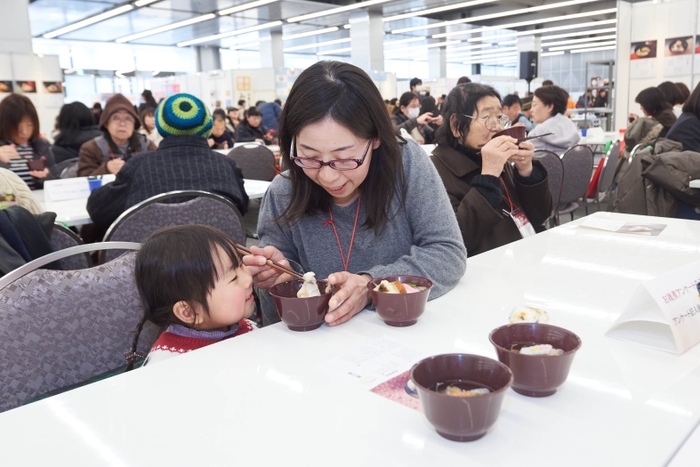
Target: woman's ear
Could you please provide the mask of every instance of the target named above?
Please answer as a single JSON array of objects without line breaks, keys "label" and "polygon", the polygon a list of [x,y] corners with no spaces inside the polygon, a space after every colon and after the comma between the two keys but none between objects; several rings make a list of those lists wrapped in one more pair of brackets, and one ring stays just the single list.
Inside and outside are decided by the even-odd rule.
[{"label": "woman's ear", "polygon": [[372,149],[373,151],[377,149],[381,146],[381,139],[379,138],[375,138],[373,141],[372,145]]},{"label": "woman's ear", "polygon": [[459,129],[458,124],[458,117],[455,113],[450,116],[450,128],[453,134],[453,136],[461,141],[462,137],[461,132]]},{"label": "woman's ear", "polygon": [[193,325],[199,324],[201,321],[201,315],[196,312],[187,302],[183,301],[178,301],[173,307],[173,313],[181,322]]}]

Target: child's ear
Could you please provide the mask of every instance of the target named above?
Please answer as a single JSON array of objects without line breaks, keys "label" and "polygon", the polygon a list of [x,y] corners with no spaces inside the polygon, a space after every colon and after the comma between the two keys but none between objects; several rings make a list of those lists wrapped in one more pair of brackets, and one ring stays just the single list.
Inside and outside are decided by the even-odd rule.
[{"label": "child's ear", "polygon": [[173,313],[181,322],[194,325],[199,323],[200,317],[195,311],[187,302],[183,301],[178,301],[173,307]]}]

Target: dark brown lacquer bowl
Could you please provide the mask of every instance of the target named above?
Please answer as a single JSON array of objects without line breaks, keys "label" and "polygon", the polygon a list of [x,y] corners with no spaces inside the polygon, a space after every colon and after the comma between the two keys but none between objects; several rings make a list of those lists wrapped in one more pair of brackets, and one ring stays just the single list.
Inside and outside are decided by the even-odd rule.
[{"label": "dark brown lacquer bowl", "polygon": [[[518,323],[502,326],[492,331],[489,337],[491,343],[495,346],[499,360],[510,368],[514,375],[513,390],[524,395],[534,397],[544,397],[552,395],[567,379],[570,367],[576,352],[581,346],[581,339],[575,334],[565,329],[552,325],[540,323]],[[558,356],[540,355],[525,355],[510,349],[521,345],[550,344],[553,348],[564,350],[563,354]]]},{"label": "dark brown lacquer bowl", "polygon": [[523,126],[514,126],[516,127],[511,127],[503,130],[495,134],[493,138],[504,135],[510,136],[516,139],[526,138],[526,128]]},{"label": "dark brown lacquer bowl", "polygon": [[[328,311],[328,304],[333,292],[324,293],[316,297],[298,298],[297,293],[303,284],[303,281],[295,279],[274,286],[269,289],[270,294],[273,298],[277,307],[280,318],[288,327],[291,331],[308,331],[316,329],[324,323],[325,316]],[[326,288],[327,282],[323,280],[317,280],[319,291],[323,292]]]},{"label": "dark brown lacquer bowl", "polygon": [[[410,326],[415,324],[420,316],[423,314],[428,297],[433,284],[429,279],[418,276],[404,275],[393,275],[375,279],[369,282],[367,286],[370,291],[374,305],[378,315],[387,325],[401,327]],[[397,281],[407,284],[412,284],[427,288],[424,290],[416,293],[402,294],[394,294],[375,291],[373,290],[382,280],[386,280],[390,282]]]},{"label": "dark brown lacquer bowl", "polygon": [[[504,396],[513,379],[513,375],[507,366],[495,360],[482,356],[467,354],[443,354],[427,358],[417,363],[411,370],[410,377],[417,390],[425,416],[441,436],[454,441],[472,441],[482,438],[497,421]],[[486,388],[491,391],[487,394],[470,397],[448,395],[438,390],[450,384],[457,384],[463,389]]]}]

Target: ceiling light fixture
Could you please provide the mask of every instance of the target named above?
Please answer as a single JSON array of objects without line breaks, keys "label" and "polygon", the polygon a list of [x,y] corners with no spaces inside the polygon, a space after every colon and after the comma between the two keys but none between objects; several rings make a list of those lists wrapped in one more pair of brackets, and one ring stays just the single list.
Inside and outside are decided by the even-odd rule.
[{"label": "ceiling light fixture", "polygon": [[169,25],[163,26],[145,31],[116,39],[116,43],[124,43],[139,39],[171,30],[183,27],[212,19],[216,17],[216,15],[212,13],[174,23]]},{"label": "ceiling light fixture", "polygon": [[572,50],[569,52],[573,54],[576,53],[580,53],[598,51],[610,50],[614,50],[618,47],[616,46],[609,46],[605,47],[597,47],[585,49],[580,49]]},{"label": "ceiling light fixture", "polygon": [[514,10],[462,19],[429,24],[425,25],[391,30],[392,34],[428,29],[475,22],[523,14],[575,5],[577,5],[599,1],[601,0],[573,0],[569,1]]},{"label": "ceiling light fixture", "polygon": [[333,55],[350,52],[352,51],[352,50],[352,47],[344,48],[329,50],[330,51],[317,52],[316,55],[319,56],[329,55]]},{"label": "ceiling light fixture", "polygon": [[548,43],[543,42],[541,43],[542,47],[546,47],[563,45],[572,44],[583,43],[593,41],[598,41],[616,39],[616,35],[607,35],[605,36],[591,37],[576,39],[565,40]]},{"label": "ceiling light fixture", "polygon": [[149,5],[158,1],[161,1],[159,0],[139,0],[134,3],[134,4],[136,7],[140,7]]},{"label": "ceiling light fixture", "polygon": [[158,70],[157,70],[155,71],[154,71],[151,73],[153,77],[156,77],[159,73],[160,75],[160,71]]},{"label": "ceiling light fixture", "polygon": [[500,46],[507,45],[517,44],[517,39],[515,40],[511,40],[498,42],[499,47]]},{"label": "ceiling light fixture", "polygon": [[617,22],[617,19],[606,20],[586,23],[582,23],[546,28],[515,32],[508,33],[484,37],[470,38],[467,42],[476,42],[491,41],[503,37],[519,36],[536,35],[545,32],[561,31],[563,30],[585,28],[600,25],[613,24]]},{"label": "ceiling light fixture", "polygon": [[443,47],[448,45],[452,45],[461,43],[461,41],[446,41],[444,42],[440,42],[426,45],[412,46],[387,50],[386,49],[384,53],[408,52],[407,51],[415,52],[432,48]]},{"label": "ceiling light fixture", "polygon": [[549,52],[543,53],[542,52],[541,57],[553,56],[562,55],[566,52],[562,51],[557,51],[559,52]]},{"label": "ceiling light fixture", "polygon": [[464,46],[455,48],[451,48],[448,52],[452,52],[463,51],[478,49],[483,48],[487,48],[493,46],[493,44],[489,43],[485,43],[481,44],[477,44]]},{"label": "ceiling light fixture", "polygon": [[43,35],[44,38],[51,39],[74,31],[122,14],[134,9],[134,5],[127,4],[99,14],[55,30]]},{"label": "ceiling light fixture", "polygon": [[221,16],[224,16],[251,9],[261,6],[279,1],[280,0],[258,0],[256,1],[221,10],[217,13]]},{"label": "ceiling light fixture", "polygon": [[239,49],[255,47],[259,46],[261,42],[259,41],[253,41],[251,42],[243,43],[230,47],[230,50],[234,51]]},{"label": "ceiling light fixture", "polygon": [[491,58],[504,57],[508,57],[512,56],[517,52],[511,51],[495,51],[491,53],[474,54],[470,55],[471,54],[463,54],[452,56],[448,56],[448,59],[458,59],[462,60],[469,59],[469,60]]},{"label": "ceiling light fixture", "polygon": [[369,0],[366,1],[350,5],[334,8],[299,16],[293,17],[288,19],[287,22],[292,23],[303,21],[316,18],[328,16],[344,12],[376,5],[388,2],[393,0]]},{"label": "ceiling light fixture", "polygon": [[344,38],[342,39],[332,40],[303,45],[285,48],[282,50],[285,52],[290,52],[309,49],[338,44],[350,42],[352,38]]},{"label": "ceiling light fixture", "polygon": [[485,63],[500,62],[506,63],[517,58],[517,54],[512,54],[512,55],[504,57],[493,58],[481,59],[471,60],[473,61],[462,62],[466,65],[473,64]]},{"label": "ceiling light fixture", "polygon": [[191,40],[178,43],[177,46],[182,47],[208,42],[220,39],[248,33],[261,30],[268,29],[282,25],[283,21],[275,21],[261,24],[224,33],[213,35]]},{"label": "ceiling light fixture", "polygon": [[551,35],[542,36],[541,40],[544,41],[557,39],[571,37],[576,37],[595,34],[599,34],[612,32],[616,32],[618,28],[615,27],[611,28],[606,28],[602,29],[585,31],[581,31],[570,33]]},{"label": "ceiling light fixture", "polygon": [[301,33],[289,35],[283,35],[282,38],[284,40],[290,40],[324,34],[334,32],[340,29],[337,27],[327,27],[329,28],[318,29]]},{"label": "ceiling light fixture", "polygon": [[476,0],[439,7],[421,10],[383,18],[383,22],[390,22],[409,18],[417,16],[420,16],[458,9],[462,9],[483,4],[491,3],[498,0]]},{"label": "ceiling light fixture", "polygon": [[419,37],[415,37],[411,38],[384,42],[384,47],[391,46],[398,44],[402,44],[407,43],[422,41],[427,39],[427,37],[423,36]]},{"label": "ceiling light fixture", "polygon": [[551,47],[547,50],[551,52],[563,50],[570,50],[584,48],[589,48],[591,47],[615,45],[617,41],[613,40],[612,41],[600,42],[596,43],[594,42],[590,42],[583,44],[570,45],[555,47]]},{"label": "ceiling light fixture", "polygon": [[617,12],[617,8],[610,8],[608,9],[598,10],[581,13],[563,15],[547,18],[543,18],[500,25],[467,30],[458,31],[436,34],[431,37],[436,38],[451,37],[460,35],[473,34],[488,31],[508,29],[513,29],[519,27],[543,24],[555,22],[566,21],[581,18],[599,15],[609,14]]}]

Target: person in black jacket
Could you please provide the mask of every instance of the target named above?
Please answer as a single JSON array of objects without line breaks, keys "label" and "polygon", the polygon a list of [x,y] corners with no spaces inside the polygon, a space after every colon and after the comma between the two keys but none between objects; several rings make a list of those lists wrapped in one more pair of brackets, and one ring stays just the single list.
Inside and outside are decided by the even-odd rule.
[{"label": "person in black jacket", "polygon": [[[247,211],[249,199],[245,191],[242,171],[233,160],[210,149],[206,141],[212,129],[212,119],[205,105],[197,98],[188,94],[176,94],[161,102],[156,111],[156,125],[159,132],[164,138],[156,151],[146,152],[129,160],[118,173],[115,181],[93,191],[88,199],[87,210],[97,228],[103,233],[128,208],[155,195],[176,190],[203,190],[226,197],[236,205],[242,215]],[[179,118],[180,114],[188,118]]]},{"label": "person in black jacket", "polygon": [[63,105],[58,116],[57,127],[58,133],[55,138],[52,149],[56,164],[69,159],[77,159],[79,156],[79,150],[83,143],[102,135],[102,133],[94,123],[91,111],[82,102],[75,102]]},{"label": "person in black jacket", "polygon": [[240,123],[236,130],[236,142],[261,142],[267,144],[271,141],[273,136],[261,122],[262,120],[262,116],[259,110],[255,107],[250,107],[245,113],[245,121]]}]

